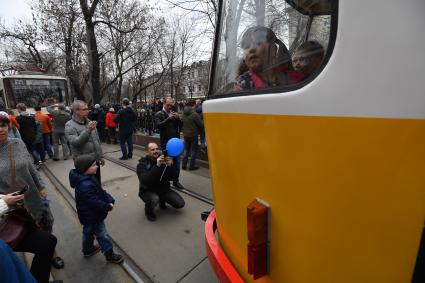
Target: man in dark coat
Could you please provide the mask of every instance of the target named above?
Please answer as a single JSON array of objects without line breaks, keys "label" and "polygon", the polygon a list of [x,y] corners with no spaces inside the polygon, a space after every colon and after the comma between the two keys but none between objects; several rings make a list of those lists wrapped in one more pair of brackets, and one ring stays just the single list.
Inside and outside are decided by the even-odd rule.
[{"label": "man in dark coat", "polygon": [[[160,137],[161,149],[165,152],[167,142],[172,138],[180,138],[180,130],[182,123],[178,113],[172,110],[174,102],[172,97],[166,97],[164,104],[163,109],[155,114],[155,124],[160,132]],[[173,184],[176,188],[180,189],[184,189],[183,185],[179,182],[180,164],[180,156],[178,156],[173,158],[173,166],[177,172],[176,176],[173,180]]]},{"label": "man in dark coat", "polygon": [[121,160],[126,160],[132,158],[133,148],[133,143],[132,138],[135,127],[135,124],[137,117],[133,109],[129,106],[130,102],[127,98],[124,98],[122,102],[123,108],[119,110],[114,120],[118,124],[119,132],[119,137],[122,154]]},{"label": "man in dark coat", "polygon": [[175,169],[172,165],[173,163],[172,159],[159,154],[159,149],[157,144],[153,143],[149,143],[147,147],[147,155],[139,160],[139,164],[137,166],[137,173],[139,180],[139,196],[145,203],[145,214],[149,221],[155,221],[156,219],[155,209],[158,204],[162,209],[166,209],[166,203],[168,203],[172,206],[177,209],[184,207],[185,203],[181,196],[170,188],[170,181],[174,178],[177,173]]}]

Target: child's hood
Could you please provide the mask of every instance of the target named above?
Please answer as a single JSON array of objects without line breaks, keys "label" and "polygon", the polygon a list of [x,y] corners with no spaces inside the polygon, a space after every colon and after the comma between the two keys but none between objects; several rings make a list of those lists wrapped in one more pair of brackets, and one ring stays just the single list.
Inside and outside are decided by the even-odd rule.
[{"label": "child's hood", "polygon": [[89,179],[92,177],[89,175],[85,175],[78,172],[77,170],[73,169],[72,169],[69,174],[69,178],[71,187],[74,188],[80,183],[85,180]]}]

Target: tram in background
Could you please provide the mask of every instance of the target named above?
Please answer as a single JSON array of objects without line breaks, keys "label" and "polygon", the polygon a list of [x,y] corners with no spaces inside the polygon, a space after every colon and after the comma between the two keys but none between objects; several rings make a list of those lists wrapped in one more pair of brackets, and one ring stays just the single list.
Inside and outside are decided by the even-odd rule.
[{"label": "tram in background", "polygon": [[[398,1],[394,0],[359,1],[345,0],[248,0],[242,1],[220,0],[218,13],[208,99],[204,104],[204,118],[215,209],[210,213],[205,226],[206,247],[211,264],[221,282],[354,283],[390,283],[425,282],[425,242],[424,238],[425,204],[425,96],[424,88],[425,68],[425,16],[425,0]],[[306,41],[317,41],[324,47],[324,57],[319,70],[304,79],[283,84],[264,83],[259,88],[244,88],[236,87],[247,71],[244,57],[251,51],[243,49],[244,32],[255,26],[264,26],[273,31],[278,41],[269,42],[275,52],[283,42],[291,54]],[[271,36],[259,34],[251,40],[259,46]]]},{"label": "tram in background", "polygon": [[33,110],[34,106],[39,105],[43,107],[53,103],[68,103],[68,86],[67,79],[62,77],[43,74],[20,74],[18,75],[13,75],[0,77],[0,105],[4,106],[7,109],[15,109],[18,103],[25,103],[31,113]]}]

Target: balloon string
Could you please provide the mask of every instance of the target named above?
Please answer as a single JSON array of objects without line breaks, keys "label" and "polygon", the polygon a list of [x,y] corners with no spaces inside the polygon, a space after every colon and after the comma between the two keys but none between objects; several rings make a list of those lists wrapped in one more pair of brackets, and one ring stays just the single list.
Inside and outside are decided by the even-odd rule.
[{"label": "balloon string", "polygon": [[165,172],[167,168],[167,164],[164,169],[160,178],[160,182],[161,182]]}]

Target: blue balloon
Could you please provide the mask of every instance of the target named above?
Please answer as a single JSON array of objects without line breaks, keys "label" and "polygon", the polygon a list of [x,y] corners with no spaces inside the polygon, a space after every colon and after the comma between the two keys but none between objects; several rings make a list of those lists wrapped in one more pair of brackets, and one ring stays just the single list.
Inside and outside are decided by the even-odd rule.
[{"label": "blue balloon", "polygon": [[168,153],[168,155],[172,157],[176,157],[180,155],[182,152],[184,148],[184,144],[183,143],[180,139],[176,138],[173,138],[169,140],[166,145],[166,149]]}]

